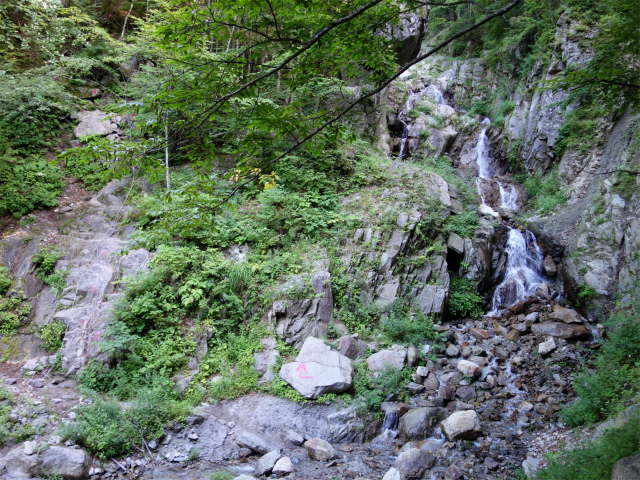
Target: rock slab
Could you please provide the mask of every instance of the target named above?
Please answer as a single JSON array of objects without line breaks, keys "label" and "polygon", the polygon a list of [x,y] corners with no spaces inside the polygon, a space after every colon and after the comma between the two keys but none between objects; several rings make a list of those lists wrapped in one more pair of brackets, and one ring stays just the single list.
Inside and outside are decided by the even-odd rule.
[{"label": "rock slab", "polygon": [[442,430],[446,437],[449,441],[464,440],[473,440],[477,438],[481,435],[481,428],[478,416],[476,412],[472,410],[468,410],[454,413],[441,423]]},{"label": "rock slab", "polygon": [[321,340],[313,337],[307,337],[295,361],[282,366],[279,373],[280,377],[289,384],[304,397],[308,399],[315,399],[326,393],[341,393],[351,388],[353,368],[350,359],[333,350]]},{"label": "rock slab", "polygon": [[333,459],[335,456],[335,451],[333,447],[327,442],[321,439],[317,438],[313,438],[308,440],[304,444],[304,448],[306,449],[308,456],[312,459],[320,461],[327,461]]}]

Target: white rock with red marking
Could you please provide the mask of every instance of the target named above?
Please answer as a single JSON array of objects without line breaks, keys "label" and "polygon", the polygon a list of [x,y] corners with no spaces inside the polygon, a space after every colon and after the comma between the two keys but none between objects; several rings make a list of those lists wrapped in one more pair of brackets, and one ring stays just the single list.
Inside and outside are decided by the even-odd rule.
[{"label": "white rock with red marking", "polygon": [[321,340],[313,337],[307,337],[295,361],[282,366],[279,373],[280,377],[288,383],[304,397],[308,399],[315,399],[324,394],[331,393],[341,393],[351,388],[353,370],[351,360],[345,356],[332,349]]}]

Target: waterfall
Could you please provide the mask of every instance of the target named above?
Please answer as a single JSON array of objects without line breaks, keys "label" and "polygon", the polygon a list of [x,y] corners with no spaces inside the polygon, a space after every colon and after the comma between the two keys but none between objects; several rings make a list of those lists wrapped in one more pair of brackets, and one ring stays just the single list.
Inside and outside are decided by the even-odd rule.
[{"label": "waterfall", "polygon": [[406,157],[406,152],[405,152],[408,139],[408,135],[409,131],[407,124],[402,120],[399,120],[402,122],[403,126],[403,131],[400,143],[400,147],[398,157],[401,161],[402,160]]},{"label": "waterfall", "polygon": [[431,84],[426,88],[425,93],[432,98],[439,104],[443,104],[446,105],[446,101],[442,92],[438,86],[434,84]]},{"label": "waterfall", "polygon": [[501,206],[517,211],[518,210],[517,201],[517,190],[514,185],[509,185],[505,186],[502,182],[497,182],[499,186],[501,198]]},{"label": "waterfall", "polygon": [[487,314],[496,315],[500,307],[514,304],[535,293],[536,289],[544,280],[541,267],[543,260],[543,255],[537,243],[535,236],[529,230],[523,233],[516,229],[510,228],[509,237],[505,250],[508,258],[504,280],[495,290],[492,302],[492,310]]},{"label": "waterfall", "polygon": [[[520,301],[535,293],[536,289],[545,280],[542,272],[543,256],[534,234],[527,230],[523,233],[517,229],[509,228],[509,237],[505,250],[507,257],[506,273],[503,281],[496,289],[492,301],[492,307],[489,315],[496,315],[500,307],[511,305]],[[478,167],[477,188],[483,204],[486,205],[486,200],[482,190],[482,180],[494,180],[499,186],[502,207],[517,210],[517,190],[513,185],[504,184],[496,179],[492,166],[492,160],[490,156],[490,147],[486,132],[488,127],[486,126],[480,131],[476,147],[476,162]],[[483,126],[490,124],[490,120],[486,118],[482,121]]]}]

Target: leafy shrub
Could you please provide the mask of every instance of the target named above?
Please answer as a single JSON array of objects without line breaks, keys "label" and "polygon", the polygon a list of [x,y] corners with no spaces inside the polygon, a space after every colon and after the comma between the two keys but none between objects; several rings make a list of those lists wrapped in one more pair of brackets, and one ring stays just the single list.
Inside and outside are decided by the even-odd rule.
[{"label": "leafy shrub", "polygon": [[597,294],[596,290],[591,286],[587,284],[581,284],[576,287],[575,291],[576,297],[576,306],[578,307],[583,306],[588,307],[595,298],[596,298]]},{"label": "leafy shrub", "polygon": [[451,283],[449,294],[448,311],[455,316],[462,317],[468,316],[475,317],[482,315],[483,312],[481,306],[483,302],[483,298],[476,293],[476,286],[470,280],[462,278],[454,278]]},{"label": "leafy shrub", "polygon": [[66,330],[66,327],[64,323],[59,321],[52,321],[41,328],[37,335],[42,341],[42,348],[49,353],[54,353],[61,348],[63,341],[63,337]]},{"label": "leafy shrub", "polygon": [[397,394],[401,400],[408,395],[404,388],[410,380],[411,372],[411,368],[406,368],[399,370],[392,367],[387,367],[373,375],[368,369],[366,361],[360,361],[354,365],[354,400],[356,408],[360,413],[378,410],[381,404],[387,400],[390,395]]},{"label": "leafy shrub", "polygon": [[86,148],[90,148],[97,144],[101,144],[108,141],[101,137],[91,136],[83,139],[84,148],[73,148],[66,151],[58,157],[63,161],[65,170],[67,173],[81,181],[86,189],[90,191],[97,192],[110,180],[109,175],[109,169],[101,162],[92,157],[86,156]]},{"label": "leafy shrub", "polygon": [[383,317],[381,324],[383,334],[392,342],[398,342],[407,345],[420,346],[425,340],[434,339],[436,334],[433,322],[431,318],[418,311],[415,311],[405,302],[398,300],[387,313],[386,317]]},{"label": "leafy shrub", "polygon": [[21,158],[9,145],[0,127],[0,168],[0,215],[13,214],[16,218],[27,214],[35,209],[52,207],[57,205],[57,198],[63,191],[63,178],[60,170],[52,166],[43,158],[30,154]]},{"label": "leafy shrub", "polygon": [[63,427],[60,432],[62,437],[71,439],[102,459],[107,459],[126,455],[130,453],[134,445],[140,445],[143,439],[148,440],[157,439],[162,435],[164,426],[169,422],[183,417],[188,411],[185,405],[176,401],[171,387],[161,381],[153,387],[140,391],[127,410],[123,411],[118,401],[111,398],[104,399],[96,395],[92,404],[82,405],[76,409],[77,420]]},{"label": "leafy shrub", "polygon": [[540,480],[603,480],[610,479],[613,466],[619,459],[640,454],[640,415],[636,415],[623,425],[609,430],[601,437],[594,442],[582,444],[580,447],[565,451],[551,456],[548,465],[537,473],[536,478]]},{"label": "leafy shrub", "polygon": [[68,272],[54,268],[57,261],[62,257],[62,253],[52,247],[48,247],[41,250],[34,255],[32,259],[36,273],[36,276],[51,287],[55,292],[60,293],[66,286],[66,282],[65,278]]},{"label": "leafy shrub", "polygon": [[32,306],[27,300],[27,299],[21,296],[4,297],[0,297],[0,333],[2,336],[9,337],[15,335],[20,325],[26,321],[31,310]]},{"label": "leafy shrub", "polygon": [[566,196],[558,181],[557,173],[552,173],[543,178],[540,176],[531,176],[527,174],[520,174],[515,176],[516,180],[524,186],[527,192],[528,199],[527,203],[534,211],[543,215],[549,214],[558,206],[566,204]]},{"label": "leafy shrub", "polygon": [[8,290],[11,286],[13,282],[13,276],[8,268],[0,265],[0,295],[4,295]]},{"label": "leafy shrub", "polygon": [[475,210],[468,209],[459,214],[451,215],[448,217],[443,228],[443,233],[453,232],[464,238],[471,238],[473,237],[479,221],[479,218]]},{"label": "leafy shrub", "polygon": [[573,404],[564,408],[561,412],[569,425],[573,426],[585,423],[593,423],[616,413],[624,407],[627,401],[640,391],[640,326],[639,303],[636,298],[635,304],[619,309],[608,322],[612,329],[590,368],[583,370],[574,377],[573,386],[579,399]]},{"label": "leafy shrub", "polygon": [[481,100],[474,103],[469,112],[469,113],[473,115],[480,115],[488,118],[491,114],[491,107],[489,101]]}]

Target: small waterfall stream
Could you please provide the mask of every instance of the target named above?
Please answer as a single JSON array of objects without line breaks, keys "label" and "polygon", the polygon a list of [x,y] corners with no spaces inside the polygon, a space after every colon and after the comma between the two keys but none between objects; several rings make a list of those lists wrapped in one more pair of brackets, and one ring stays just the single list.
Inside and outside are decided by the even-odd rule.
[{"label": "small waterfall stream", "polygon": [[[535,293],[536,289],[545,280],[542,271],[543,255],[532,232],[527,230],[523,231],[509,227],[509,236],[505,250],[507,257],[507,265],[504,280],[496,289],[492,301],[492,307],[488,315],[497,315],[501,307],[505,307],[516,303]],[[488,205],[482,188],[484,180],[495,181],[498,185],[500,192],[501,206],[515,211],[518,209],[517,200],[517,190],[513,185],[500,182],[496,177],[491,158],[489,142],[486,134],[490,120],[486,118],[481,122],[484,126],[479,134],[476,147],[478,174],[476,181],[477,189],[484,205]]]}]

